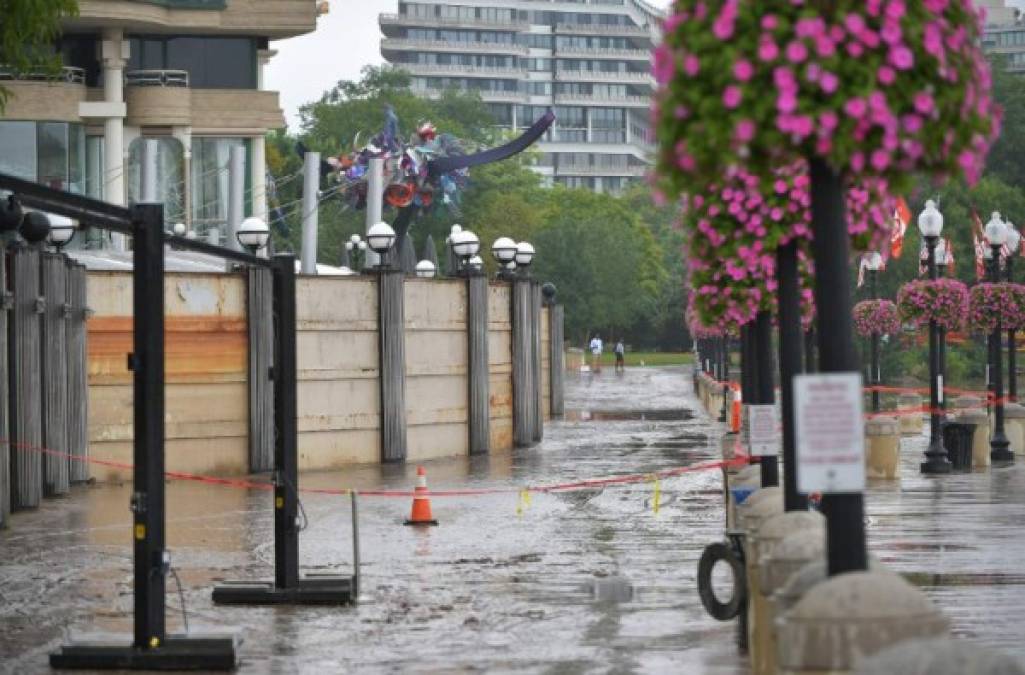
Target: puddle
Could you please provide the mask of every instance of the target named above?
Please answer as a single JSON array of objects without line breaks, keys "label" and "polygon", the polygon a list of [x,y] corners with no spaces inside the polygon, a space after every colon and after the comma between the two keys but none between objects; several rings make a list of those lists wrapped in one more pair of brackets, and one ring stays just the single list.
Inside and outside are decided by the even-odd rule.
[{"label": "puddle", "polygon": [[624,576],[611,576],[595,579],[589,583],[589,589],[594,600],[599,603],[618,604],[632,601],[634,597],[634,587]]},{"label": "puddle", "polygon": [[564,417],[568,421],[685,421],[693,418],[692,411],[685,409],[655,409],[653,410],[567,410]]},{"label": "puddle", "polygon": [[1025,574],[1001,573],[940,573],[918,572],[907,572],[902,575],[911,583],[919,587],[932,586],[991,586],[1014,585],[1025,585]]}]

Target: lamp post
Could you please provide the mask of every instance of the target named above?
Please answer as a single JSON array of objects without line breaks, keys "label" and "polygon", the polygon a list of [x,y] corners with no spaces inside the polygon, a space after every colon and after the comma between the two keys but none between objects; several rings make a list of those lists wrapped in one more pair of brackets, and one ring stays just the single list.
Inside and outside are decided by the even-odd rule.
[{"label": "lamp post", "polygon": [[391,226],[382,221],[372,225],[366,234],[366,242],[368,247],[379,256],[379,262],[376,268],[381,270],[390,269],[390,261],[386,261],[386,254],[391,250],[396,238],[395,232]]},{"label": "lamp post", "polygon": [[[880,393],[878,388],[881,383],[879,352],[879,346],[880,336],[877,332],[873,332],[870,337],[871,345],[871,370],[869,381],[872,387],[871,400],[872,412],[880,412]],[[882,256],[877,252],[867,254],[865,263],[868,274],[869,294],[872,300],[878,299],[877,276],[883,264]]]},{"label": "lamp post", "polygon": [[453,248],[454,243],[453,238],[462,231],[461,225],[453,224],[450,229],[450,233],[446,238],[446,274],[449,276],[455,276],[458,270],[458,261]]},{"label": "lamp post", "polygon": [[[1016,333],[1014,329],[1009,329],[1007,333],[1008,345],[1008,397],[1011,402],[1017,402],[1016,352]],[[1008,237],[1007,244],[1008,254],[1006,258],[1006,278],[1008,282],[1014,283],[1013,272],[1013,260],[1018,253],[1021,240],[1021,235],[1010,221],[1006,221]]]},{"label": "lamp post", "polygon": [[[939,394],[939,408],[941,416],[945,417],[946,399],[944,387],[946,383],[945,363],[946,351],[946,329],[942,327],[938,326],[938,330],[939,372],[940,377]],[[934,254],[936,259],[937,277],[942,278],[946,276],[947,261],[949,253],[946,239],[940,238],[935,249]]]},{"label": "lamp post", "polygon": [[[995,327],[989,338],[992,362],[990,369],[994,391],[994,410],[995,426],[991,439],[991,447],[990,458],[993,463],[1012,463],[1015,459],[1009,448],[1009,441],[1006,435],[1004,425],[1003,381],[1002,372],[1001,321],[998,313]],[[1008,240],[1007,227],[998,213],[994,212],[985,227],[985,235],[991,249],[990,274],[990,282],[997,283],[1000,279],[1000,253],[1003,246]]]},{"label": "lamp post", "polygon": [[49,221],[49,231],[47,237],[49,243],[56,248],[58,253],[72,240],[76,232],[76,223],[70,218],[62,215],[54,214],[46,214]]},{"label": "lamp post", "polygon": [[429,260],[422,260],[417,263],[415,270],[416,276],[420,278],[435,278],[436,270],[434,263]]},{"label": "lamp post", "polygon": [[518,269],[522,269],[522,277],[529,277],[529,269],[535,254],[535,250],[532,244],[528,242],[518,242],[517,249],[514,260]]},{"label": "lamp post", "polygon": [[498,266],[498,278],[502,280],[508,280],[515,277],[517,245],[515,241],[508,237],[500,237],[493,242],[491,250],[494,258]]},{"label": "lamp post", "polygon": [[354,233],[345,243],[344,248],[346,257],[345,266],[357,273],[360,269],[360,262],[362,256],[362,261],[365,265],[365,254],[367,247],[367,243],[361,239],[360,235]]},{"label": "lamp post", "polygon": [[263,249],[268,243],[270,236],[270,232],[266,223],[262,219],[252,216],[242,221],[236,232],[236,237],[240,245],[255,255],[258,251]]},{"label": "lamp post", "polygon": [[480,242],[478,236],[471,231],[460,228],[460,230],[455,232],[451,235],[451,244],[454,254],[460,259],[459,270],[463,276],[468,276],[470,272],[470,260],[476,256],[480,248]]},{"label": "lamp post", "polygon": [[[930,443],[925,453],[927,460],[920,465],[921,472],[927,474],[938,474],[949,473],[952,467],[948,459],[948,454],[943,442],[940,428],[939,399],[941,383],[941,367],[939,359],[939,347],[938,326],[935,320],[930,320],[929,325],[930,408]],[[928,275],[930,280],[937,280],[937,273],[935,251],[943,226],[943,217],[933,200],[928,200],[923,211],[918,217],[918,227],[927,245]]]}]

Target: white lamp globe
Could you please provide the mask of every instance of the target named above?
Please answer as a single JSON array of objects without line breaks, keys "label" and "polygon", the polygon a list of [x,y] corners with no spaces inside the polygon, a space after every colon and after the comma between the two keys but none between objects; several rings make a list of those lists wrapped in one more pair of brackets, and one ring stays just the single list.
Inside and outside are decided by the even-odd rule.
[{"label": "white lamp globe", "polygon": [[174,235],[180,237],[185,236],[187,231],[184,223],[179,222],[175,223],[172,229]]},{"label": "white lamp globe", "polygon": [[493,242],[492,247],[492,254],[497,262],[504,264],[514,260],[517,250],[517,245],[515,241],[508,237],[500,237]]},{"label": "white lamp globe", "polygon": [[68,243],[74,236],[76,229],[75,221],[68,217],[56,214],[46,214],[48,219],[50,228],[48,235],[49,242],[54,246],[61,247]]},{"label": "white lamp globe", "polygon": [[534,247],[528,242],[521,242],[517,244],[517,251],[515,257],[516,264],[520,267],[528,267],[532,262],[535,252]]},{"label": "white lamp globe", "polygon": [[244,247],[253,251],[263,249],[270,237],[270,232],[266,223],[262,219],[252,216],[242,221],[236,234],[239,243]]},{"label": "white lamp globe", "polygon": [[461,229],[451,235],[451,244],[456,255],[461,258],[467,259],[475,255],[479,249],[479,239],[476,234],[471,231]]},{"label": "white lamp globe", "polygon": [[366,237],[367,243],[372,250],[379,254],[384,254],[391,248],[396,238],[395,232],[391,226],[382,221],[375,224],[368,230]]},{"label": "white lamp globe", "polygon": [[474,255],[469,259],[468,263],[471,268],[478,271],[483,268],[483,262],[482,258],[478,255]]},{"label": "white lamp globe", "polygon": [[881,254],[874,251],[866,254],[866,269],[873,271],[877,271],[882,268],[883,262]]},{"label": "white lamp globe", "polygon": [[415,267],[416,276],[422,278],[434,278],[436,270],[434,263],[429,260],[420,260]]},{"label": "white lamp globe", "polygon": [[918,226],[922,235],[926,237],[934,237],[939,236],[942,231],[943,225],[943,217],[937,208],[934,200],[926,200],[925,208],[918,218]]},{"label": "white lamp globe", "polygon": [[360,236],[355,233],[351,235],[348,242],[354,245],[358,245],[358,244],[361,240]]},{"label": "white lamp globe", "polygon": [[985,236],[990,246],[1001,246],[1005,244],[1008,238],[1007,228],[1001,217],[999,212],[993,212],[989,221],[985,227]]}]

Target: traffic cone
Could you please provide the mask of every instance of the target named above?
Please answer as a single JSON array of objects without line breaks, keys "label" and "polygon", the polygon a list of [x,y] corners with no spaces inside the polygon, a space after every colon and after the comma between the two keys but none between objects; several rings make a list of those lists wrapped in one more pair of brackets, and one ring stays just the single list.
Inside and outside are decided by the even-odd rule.
[{"label": "traffic cone", "polygon": [[731,429],[733,433],[739,433],[741,428],[741,421],[742,399],[740,388],[733,384],[733,396],[731,422]]},{"label": "traffic cone", "polygon": [[426,471],[421,465],[417,470],[417,483],[415,487],[411,512],[411,517],[403,523],[406,525],[438,525],[438,521],[433,519],[426,479]]}]

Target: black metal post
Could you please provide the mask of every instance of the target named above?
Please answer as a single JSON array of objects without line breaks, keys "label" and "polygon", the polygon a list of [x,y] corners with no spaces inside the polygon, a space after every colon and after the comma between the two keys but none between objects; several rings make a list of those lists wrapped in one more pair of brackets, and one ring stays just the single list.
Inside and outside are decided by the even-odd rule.
[{"label": "black metal post", "polygon": [[784,509],[788,511],[807,510],[808,504],[806,495],[800,494],[797,489],[797,472],[793,390],[793,377],[802,372],[802,340],[797,251],[797,242],[791,242],[777,250],[777,266],[776,273],[778,289],[779,355],[782,431],[782,449],[784,480]]},{"label": "black metal post", "polygon": [[[990,443],[991,449],[990,456],[992,463],[1009,464],[1014,462],[1014,455],[1009,448],[1010,444],[1005,432],[1004,420],[1002,348],[1002,322],[998,313],[996,326],[990,336],[991,351],[993,360],[991,372],[994,394],[994,409],[995,427],[992,434]],[[1000,279],[1000,252],[1001,246],[992,246],[991,277],[992,282],[997,283]]]},{"label": "black metal post", "polygon": [[[1011,402],[1017,402],[1016,352],[1017,350],[1016,331],[1012,329],[1007,331],[1008,351],[1008,397]],[[1013,283],[1013,262],[1016,251],[1011,251],[1006,260],[1006,275],[1007,281]]]},{"label": "black metal post", "polygon": [[[879,351],[879,343],[880,337],[878,333],[873,332],[870,338],[871,346],[870,368],[871,370],[869,381],[872,385],[871,398],[871,408],[873,412],[879,412],[880,408],[880,393],[878,389],[881,382],[880,372]],[[874,300],[878,299],[877,282],[878,270],[868,270],[869,280],[869,287],[870,297]]]},{"label": "black metal post", "polygon": [[[952,466],[948,459],[948,454],[943,442],[941,430],[941,417],[939,409],[939,383],[941,367],[939,356],[939,328],[935,320],[930,320],[929,327],[930,410],[930,443],[925,453],[927,460],[920,465],[920,471],[925,474],[943,474],[951,472]],[[935,252],[938,236],[926,236],[928,276],[930,280],[937,280],[938,272],[935,259]]]},{"label": "black metal post", "polygon": [[[754,368],[755,372],[755,403],[761,405],[774,405],[774,379],[773,374],[774,366],[772,354],[772,321],[771,314],[767,311],[758,312],[754,325],[753,336]],[[760,456],[759,461],[761,468],[761,487],[779,486],[778,461],[778,456]]]},{"label": "black metal post", "polygon": [[751,349],[751,344],[752,324],[741,325],[740,332],[741,372],[741,385],[742,399],[745,405],[751,404],[754,400],[753,386],[754,378],[754,368],[753,357]]},{"label": "black metal post", "polygon": [[815,347],[816,337],[814,327],[810,327],[804,334],[804,372],[811,373],[815,372]]},{"label": "black metal post", "polygon": [[[939,401],[938,409],[941,420],[941,437],[942,435],[942,420],[945,420],[946,414],[946,402],[945,387],[947,382],[946,377],[945,365],[946,361],[946,329],[937,325],[938,357],[938,366],[939,382],[937,386],[937,393]],[[937,277],[942,278],[946,276],[946,264],[937,262]]]},{"label": "black metal post", "polygon": [[[815,268],[815,297],[818,314],[818,340],[819,370],[824,373],[857,373],[859,369],[853,340],[852,305],[849,289],[849,240],[844,209],[844,187],[841,177],[825,162],[816,158],[810,158],[812,228],[815,237],[812,246]],[[852,494],[823,494],[821,509],[827,519],[827,554],[829,575],[868,568],[864,523],[864,499],[861,492]]]},{"label": "black metal post", "polygon": [[728,382],[729,378],[729,336],[725,334],[719,338],[720,350],[720,376],[722,384],[722,403],[719,421],[721,423],[727,423],[729,416],[729,397],[730,390]]}]

